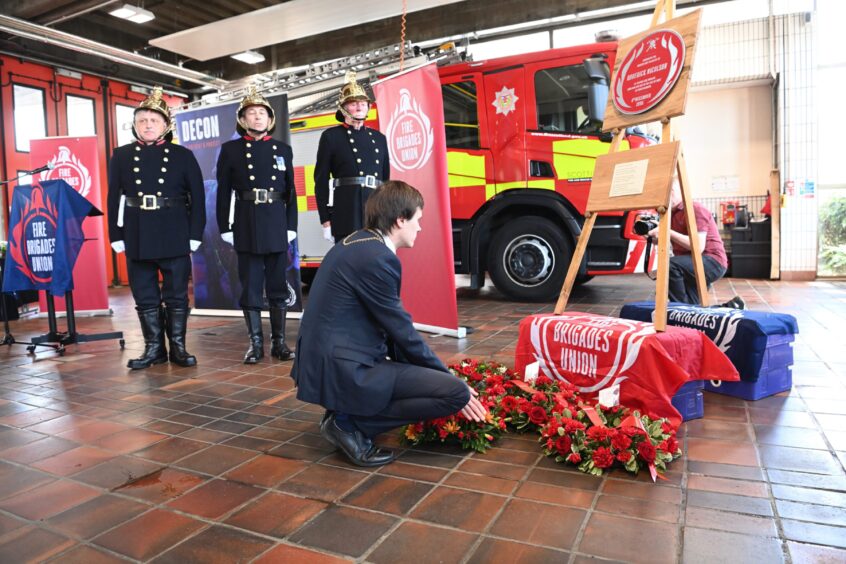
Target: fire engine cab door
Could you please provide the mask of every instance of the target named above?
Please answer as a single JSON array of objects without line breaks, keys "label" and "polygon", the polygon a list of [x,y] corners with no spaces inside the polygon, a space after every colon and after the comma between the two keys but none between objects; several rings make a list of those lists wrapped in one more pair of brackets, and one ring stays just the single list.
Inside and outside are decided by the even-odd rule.
[{"label": "fire engine cab door", "polygon": [[510,189],[526,187],[528,175],[525,140],[526,130],[526,104],[530,102],[530,97],[526,92],[524,80],[525,68],[521,65],[490,72],[484,75],[484,91],[485,99],[480,99],[480,106],[485,109],[488,119],[489,140],[494,164],[492,171],[497,193]]}]

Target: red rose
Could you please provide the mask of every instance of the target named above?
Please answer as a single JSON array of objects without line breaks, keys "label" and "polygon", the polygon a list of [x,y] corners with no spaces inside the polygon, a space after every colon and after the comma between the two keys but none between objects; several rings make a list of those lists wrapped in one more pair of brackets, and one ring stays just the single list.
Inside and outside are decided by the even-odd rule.
[{"label": "red rose", "polygon": [[559,454],[564,455],[571,451],[572,441],[568,435],[564,435],[559,437],[555,442],[555,447]]},{"label": "red rose", "polygon": [[628,449],[631,445],[631,438],[622,433],[617,432],[613,435],[611,439],[611,443],[612,447],[616,450],[621,451]]},{"label": "red rose", "polygon": [[529,420],[533,423],[538,425],[542,425],[548,421],[548,416],[546,411],[543,407],[539,406],[533,406],[528,413]]},{"label": "red rose", "polygon": [[599,447],[593,452],[592,458],[594,465],[598,468],[609,468],[613,464],[615,459],[609,448],[603,447]]},{"label": "red rose", "polygon": [[518,408],[521,413],[528,413],[531,408],[532,410],[532,403],[528,400],[524,398],[519,398],[518,402]]},{"label": "red rose", "polygon": [[585,429],[585,425],[580,422],[570,418],[562,418],[562,424],[564,425],[566,434],[573,433],[577,431]]},{"label": "red rose", "polygon": [[538,387],[545,387],[551,385],[553,381],[551,379],[544,375],[539,375],[535,381],[535,385]]},{"label": "red rose", "polygon": [[638,453],[645,462],[652,464],[655,460],[656,452],[656,448],[651,442],[647,440],[640,443],[637,446]]},{"label": "red rose", "polygon": [[673,435],[666,440],[667,446],[666,452],[673,454],[677,452],[679,448],[679,444],[677,440]]},{"label": "red rose", "polygon": [[517,408],[519,401],[513,396],[506,396],[501,399],[500,405],[503,410],[507,412],[511,412]]},{"label": "red rose", "polygon": [[611,430],[605,427],[594,426],[587,430],[587,437],[591,440],[599,442],[605,441],[611,434],[612,432]]},{"label": "red rose", "polygon": [[546,394],[545,394],[541,392],[535,392],[532,396],[531,401],[536,404],[542,404],[546,402],[547,398]]},{"label": "red rose", "polygon": [[616,458],[619,461],[624,464],[630,460],[632,456],[631,452],[627,450],[622,450],[617,453]]},{"label": "red rose", "polygon": [[484,375],[476,372],[472,372],[472,373],[468,375],[469,379],[474,382],[479,382],[483,380],[484,379]]},{"label": "red rose", "polygon": [[578,453],[572,453],[567,457],[567,461],[573,464],[579,464],[581,461],[581,455]]}]

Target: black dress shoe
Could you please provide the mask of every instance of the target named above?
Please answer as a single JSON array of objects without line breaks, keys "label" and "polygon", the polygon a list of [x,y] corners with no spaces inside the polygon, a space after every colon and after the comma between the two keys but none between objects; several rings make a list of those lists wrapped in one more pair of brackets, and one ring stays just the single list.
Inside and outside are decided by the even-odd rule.
[{"label": "black dress shoe", "polygon": [[323,432],[323,429],[334,413],[333,411],[327,409],[324,414],[321,420],[319,425],[321,433]]},{"label": "black dress shoe", "polygon": [[376,446],[359,431],[347,432],[338,427],[333,413],[321,428],[321,435],[332,444],[341,449],[353,464],[364,467],[372,467],[384,465],[393,461],[397,457],[392,451],[384,450]]}]

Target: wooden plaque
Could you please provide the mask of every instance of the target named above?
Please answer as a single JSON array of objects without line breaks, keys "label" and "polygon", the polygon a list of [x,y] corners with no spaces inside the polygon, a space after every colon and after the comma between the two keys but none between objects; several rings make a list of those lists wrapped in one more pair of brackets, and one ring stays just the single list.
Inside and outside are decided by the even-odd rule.
[{"label": "wooden plaque", "polygon": [[653,146],[598,156],[586,210],[590,212],[618,211],[656,208],[660,206],[669,207],[670,191],[677,164],[680,142],[676,141]]},{"label": "wooden plaque", "polygon": [[[678,17],[636,35],[624,39],[619,43],[612,75],[611,86],[602,130],[607,131],[684,115],[689,87],[691,69],[694,59],[696,39],[699,31],[701,16],[701,8],[684,16]],[[667,94],[651,108],[640,113],[623,113],[615,104],[615,80],[622,71],[634,75],[634,69],[623,67],[623,63],[632,50],[644,39],[661,30],[668,30],[680,36],[684,43],[684,62],[678,78]],[[648,55],[649,45],[642,52],[643,58]],[[649,72],[654,69],[645,68],[641,74]]]}]

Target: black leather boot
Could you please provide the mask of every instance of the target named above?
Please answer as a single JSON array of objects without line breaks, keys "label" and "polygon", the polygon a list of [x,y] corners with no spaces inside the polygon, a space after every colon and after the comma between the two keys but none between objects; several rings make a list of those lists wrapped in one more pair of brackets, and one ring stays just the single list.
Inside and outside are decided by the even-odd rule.
[{"label": "black leather boot", "polygon": [[138,314],[145,343],[145,349],[143,355],[137,359],[132,359],[128,362],[127,367],[134,370],[147,368],[152,365],[164,363],[168,361],[167,351],[165,345],[163,325],[159,308],[154,309],[140,310]]},{"label": "black leather boot", "polygon": [[264,356],[263,347],[263,336],[261,320],[261,311],[244,309],[243,311],[250,339],[250,347],[244,357],[244,364],[255,364]]},{"label": "black leather boot", "polygon": [[294,359],[295,355],[287,346],[285,342],[285,331],[286,309],[283,307],[275,307],[271,306],[270,311],[271,335],[271,356],[279,360],[285,361]]},{"label": "black leather boot", "polygon": [[185,308],[168,308],[166,310],[166,329],[169,340],[169,361],[183,367],[197,366],[197,358],[186,351],[185,339],[189,309]]}]

